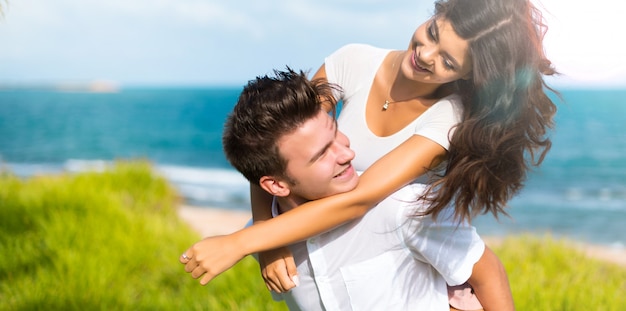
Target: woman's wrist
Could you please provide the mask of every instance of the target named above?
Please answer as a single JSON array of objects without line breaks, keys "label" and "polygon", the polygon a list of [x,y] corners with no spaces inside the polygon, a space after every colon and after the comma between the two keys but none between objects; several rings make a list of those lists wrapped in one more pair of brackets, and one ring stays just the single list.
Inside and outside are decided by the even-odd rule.
[{"label": "woman's wrist", "polygon": [[259,252],[256,248],[254,236],[247,234],[250,230],[250,227],[240,230],[235,232],[229,235],[229,242],[233,246],[234,250],[240,254],[242,258],[248,255]]}]

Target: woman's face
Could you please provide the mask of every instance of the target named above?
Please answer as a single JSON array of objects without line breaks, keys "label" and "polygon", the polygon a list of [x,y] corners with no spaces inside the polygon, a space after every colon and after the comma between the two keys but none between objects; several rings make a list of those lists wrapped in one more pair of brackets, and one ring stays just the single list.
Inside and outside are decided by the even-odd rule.
[{"label": "woman's face", "polygon": [[429,20],[417,28],[411,40],[409,48],[402,61],[402,70],[405,75],[409,79],[426,83],[443,84],[460,79],[466,79],[470,77],[472,66],[468,51],[469,45],[467,41],[459,37],[453,29],[451,24],[446,19],[442,18],[434,19]]}]

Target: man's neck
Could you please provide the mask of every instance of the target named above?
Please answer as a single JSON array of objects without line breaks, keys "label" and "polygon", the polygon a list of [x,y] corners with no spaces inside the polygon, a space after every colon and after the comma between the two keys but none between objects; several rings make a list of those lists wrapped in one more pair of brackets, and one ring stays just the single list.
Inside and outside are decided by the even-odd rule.
[{"label": "man's neck", "polygon": [[296,198],[292,196],[288,196],[286,197],[276,197],[276,201],[279,214],[281,214],[295,208],[304,203],[308,201],[301,198]]}]

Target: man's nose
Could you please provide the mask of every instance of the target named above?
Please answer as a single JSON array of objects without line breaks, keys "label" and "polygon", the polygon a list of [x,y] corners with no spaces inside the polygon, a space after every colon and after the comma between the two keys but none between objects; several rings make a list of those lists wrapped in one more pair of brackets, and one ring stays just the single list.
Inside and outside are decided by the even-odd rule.
[{"label": "man's nose", "polygon": [[343,164],[347,163],[353,160],[355,156],[355,152],[349,147],[349,144],[343,144],[339,143],[338,145],[337,143],[337,159],[338,163]]}]

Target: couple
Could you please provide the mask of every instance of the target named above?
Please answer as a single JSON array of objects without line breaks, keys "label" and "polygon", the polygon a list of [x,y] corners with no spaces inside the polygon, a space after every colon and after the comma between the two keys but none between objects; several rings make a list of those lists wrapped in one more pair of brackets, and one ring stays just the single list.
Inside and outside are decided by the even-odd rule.
[{"label": "couple", "polygon": [[[495,256],[484,244],[471,226],[454,222],[452,210],[440,214],[437,220],[430,216],[414,217],[421,205],[415,200],[424,190],[425,184],[413,183],[403,188],[384,200],[364,216],[318,236],[289,246],[297,266],[299,285],[287,292],[274,295],[276,299],[284,299],[291,310],[448,310],[449,299],[446,284],[459,285],[467,281],[490,282],[498,290],[481,294],[485,297],[502,295],[504,305],[513,305],[504,270]],[[283,72],[275,71],[276,77],[263,76],[249,82],[226,123],[223,141],[227,158],[250,182],[259,184],[262,189],[273,196],[272,213],[278,215],[296,208],[305,202],[352,190],[358,185],[359,177],[351,164],[355,154],[348,139],[337,127],[336,121],[323,107],[334,107],[333,86],[321,80],[309,81],[304,73],[290,70]],[[459,308],[473,303],[475,309],[481,308],[470,292],[468,298],[453,297],[452,303],[460,302]]]},{"label": "couple", "polygon": [[[406,51],[392,51],[361,45],[348,45],[329,56],[314,77],[339,86],[341,92],[334,92],[332,97],[343,100],[344,105],[339,117],[339,127],[351,140],[357,155],[351,164],[364,172],[353,190],[307,202],[274,218],[271,213],[272,197],[258,187],[260,179],[252,178],[252,206],[255,225],[228,236],[211,237],[196,243],[180,257],[188,272],[205,284],[246,255],[301,241],[358,218],[403,187],[417,191],[415,196],[408,200],[399,193],[401,203],[413,204],[413,214],[401,225],[416,231],[407,232],[415,237],[424,233],[417,223],[434,219],[434,226],[443,225],[453,217],[459,227],[453,234],[457,234],[475,214],[489,212],[495,215],[503,211],[507,201],[519,191],[531,165],[539,165],[551,145],[546,133],[551,126],[556,107],[547,96],[543,75],[555,74],[543,52],[542,40],[545,29],[540,12],[527,0],[448,0],[436,2],[434,16],[415,31]],[[273,290],[284,291],[294,286],[292,279],[297,273],[283,258],[289,258],[282,251],[258,253],[266,281]],[[502,287],[484,287],[488,283],[469,280],[485,310],[497,304],[498,298],[511,297],[506,285],[505,295],[495,295]],[[444,163],[445,169],[437,179],[425,179],[424,175]],[[428,185],[424,191],[412,189],[417,178]],[[474,258],[473,269],[480,269],[479,258]],[[274,176],[285,171],[279,168],[267,175]],[[304,199],[318,198],[320,193],[312,193]],[[443,258],[452,262],[467,258]],[[423,246],[410,254],[426,250]],[[451,271],[441,271],[436,267],[442,276]],[[445,246],[441,251],[454,251]],[[487,249],[481,256],[490,255]],[[396,226],[395,233],[403,230]]]}]

